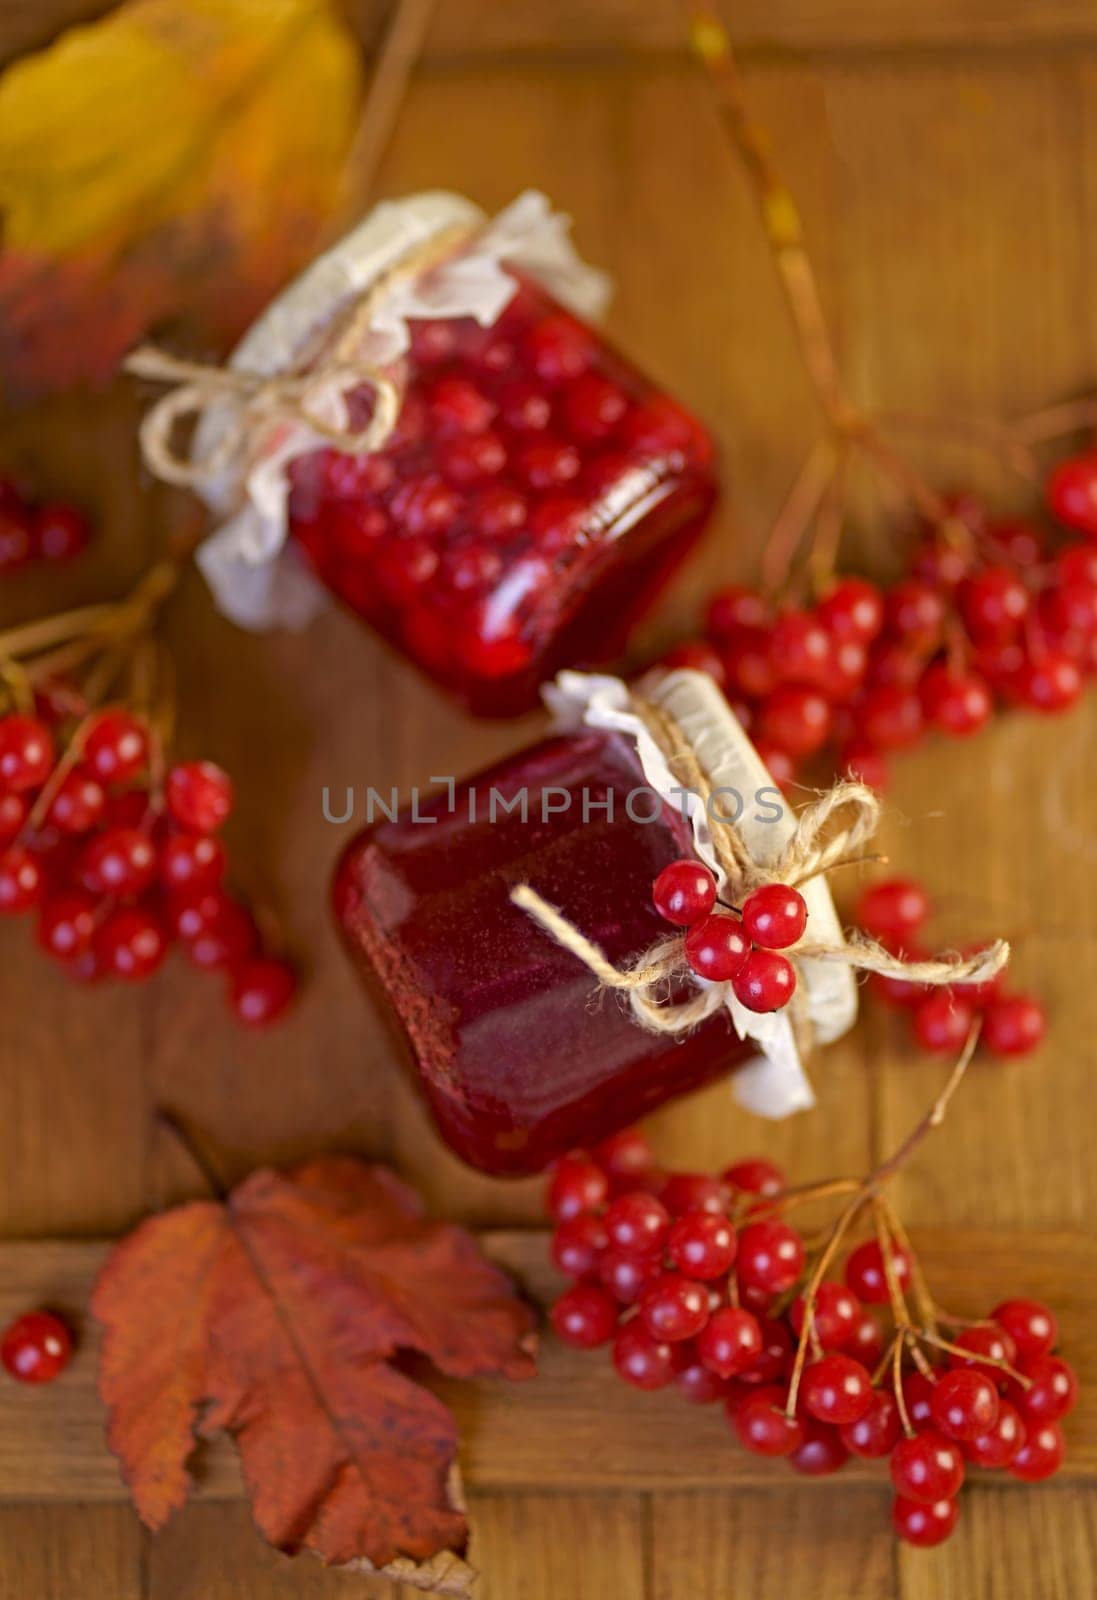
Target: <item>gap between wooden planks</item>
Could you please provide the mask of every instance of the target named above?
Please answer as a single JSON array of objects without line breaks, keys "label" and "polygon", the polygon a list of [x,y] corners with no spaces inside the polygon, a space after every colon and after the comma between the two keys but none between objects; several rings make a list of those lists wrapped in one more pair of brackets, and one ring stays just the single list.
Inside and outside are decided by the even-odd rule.
[{"label": "gap between wooden planks", "polygon": [[[713,1488],[790,1482],[786,1466],[747,1455],[731,1437],[720,1406],[692,1406],[673,1390],[650,1395],[631,1389],[612,1374],[606,1350],[587,1354],[565,1349],[550,1336],[543,1341],[539,1377],[525,1384],[431,1382],[456,1413],[462,1437],[462,1464],[470,1485],[479,1489],[566,1489]],[[32,1305],[52,1305],[72,1318],[80,1333],[79,1351],[68,1373],[48,1388],[0,1382],[0,1501],[110,1501],[124,1498],[123,1486],[103,1438],[103,1412],[95,1390],[97,1331],[86,1315],[90,1289],[110,1243],[51,1239],[0,1244],[0,1324]],[[1089,1336],[1097,1318],[1097,1242],[1077,1232],[940,1229],[920,1231],[915,1241],[935,1295],[951,1312],[985,1316],[1000,1299],[1029,1294],[1052,1305],[1060,1319],[1064,1352],[1079,1368],[1083,1398],[1067,1423],[1068,1461],[1059,1481],[1097,1482],[1097,1346]],[[489,1255],[517,1276],[533,1299],[543,1305],[555,1294],[560,1281],[546,1260],[546,1236],[538,1231],[485,1232],[480,1241]],[[199,1494],[232,1500],[242,1494],[234,1450],[221,1439],[195,1459]],[[850,1462],[841,1479],[876,1482],[882,1474],[868,1464]]]}]

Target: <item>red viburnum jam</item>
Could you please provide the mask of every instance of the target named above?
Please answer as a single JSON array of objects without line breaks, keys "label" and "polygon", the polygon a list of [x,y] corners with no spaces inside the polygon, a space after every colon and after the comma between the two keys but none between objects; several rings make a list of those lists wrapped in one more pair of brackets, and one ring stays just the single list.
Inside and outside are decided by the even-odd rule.
[{"label": "red viburnum jam", "polygon": [[404,359],[403,400],[395,430],[380,450],[360,457],[324,448],[290,464],[290,532],[320,578],[340,598],[478,715],[510,715],[534,705],[539,686],[561,666],[607,661],[619,652],[632,625],[691,546],[714,499],[711,443],[702,426],[531,279],[511,271],[517,290],[492,327],[481,327],[472,317],[412,321],[412,349]]}]

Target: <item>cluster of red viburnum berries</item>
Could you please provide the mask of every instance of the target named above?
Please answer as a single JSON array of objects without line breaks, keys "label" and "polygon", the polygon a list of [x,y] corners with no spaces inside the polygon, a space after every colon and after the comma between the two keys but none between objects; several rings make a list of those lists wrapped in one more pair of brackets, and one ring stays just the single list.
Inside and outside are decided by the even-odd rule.
[{"label": "cluster of red viburnum berries", "polygon": [[[911,1544],[933,1545],[947,1537],[958,1519],[957,1497],[967,1466],[1006,1469],[1012,1476],[1033,1482],[1052,1476],[1064,1459],[1060,1421],[1076,1402],[1077,1382],[1069,1365],[1055,1354],[1057,1323],[1048,1308],[1026,1298],[1004,1301],[985,1320],[965,1325],[952,1342],[891,1361],[880,1311],[909,1287],[913,1264],[905,1247],[890,1243],[890,1268],[877,1239],[858,1244],[846,1255],[840,1278],[824,1277],[812,1290],[808,1244],[780,1212],[785,1175],[762,1158],[738,1161],[716,1177],[660,1170],[643,1135],[629,1130],[557,1162],[550,1176],[547,1204],[555,1225],[551,1248],[554,1265],[573,1282],[551,1308],[552,1327],[565,1343],[584,1350],[608,1346],[617,1375],[641,1391],[676,1386],[689,1401],[723,1405],[730,1426],[744,1448],[763,1456],[784,1457],[802,1475],[837,1472],[851,1456],[889,1460],[895,1531]],[[800,1340],[807,1346],[791,1394]]]},{"label": "cluster of red viburnum berries", "polygon": [[[1046,1032],[1047,1020],[1043,1004],[1032,995],[1005,992],[1003,973],[986,982],[953,985],[934,988],[903,978],[872,974],[869,987],[889,1005],[909,1010],[913,1037],[922,1048],[934,1054],[954,1055],[961,1049],[977,1018],[981,1021],[980,1045],[998,1057],[1019,1057],[1038,1047]],[[924,943],[924,929],[930,913],[930,899],[922,885],[909,878],[893,878],[866,887],[856,905],[855,922],[887,948],[912,962],[932,958]]]},{"label": "cluster of red viburnum berries", "polygon": [[1097,667],[1097,451],[1061,463],[1048,480],[1047,501],[1054,519],[1085,538],[1067,544],[1030,520],[995,521],[971,495],[956,495],[948,502],[953,518],[944,531],[931,528],[913,551],[904,577],[886,588],[852,575],[838,578],[813,607],[770,602],[752,588],[731,585],[715,593],[708,607],[703,637],[676,647],[661,664],[704,669],[718,681],[778,783],[791,783],[804,763],[827,750],[835,771],[852,774],[878,790],[886,787],[889,758],[934,731],[953,737],[969,737],[985,725],[998,702],[1052,714],[1074,706]]},{"label": "cluster of red viburnum berries", "polygon": [[232,781],[217,765],[203,761],[179,763],[157,777],[156,739],[146,720],[121,706],[87,713],[79,698],[58,690],[38,696],[33,712],[13,712],[0,718],[0,915],[35,914],[39,946],[77,981],[146,979],[160,967],[172,942],[178,941],[196,967],[226,974],[230,1009],[243,1024],[261,1027],[283,1013],[295,993],[296,975],[286,963],[263,953],[252,913],[225,889],[226,852],[218,833],[233,807]]}]

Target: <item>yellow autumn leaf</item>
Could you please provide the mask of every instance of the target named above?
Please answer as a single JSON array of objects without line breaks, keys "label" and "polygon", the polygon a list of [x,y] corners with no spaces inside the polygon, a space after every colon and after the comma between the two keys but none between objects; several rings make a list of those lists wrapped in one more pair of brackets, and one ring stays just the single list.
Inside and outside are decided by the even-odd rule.
[{"label": "yellow autumn leaf", "polygon": [[153,326],[184,321],[214,348],[235,335],[277,286],[311,254],[336,198],[361,99],[362,75],[356,43],[329,0],[129,0],[99,22],[70,30],[53,45],[10,66],[0,79],[0,372],[19,388],[41,388],[110,374],[126,347]]}]

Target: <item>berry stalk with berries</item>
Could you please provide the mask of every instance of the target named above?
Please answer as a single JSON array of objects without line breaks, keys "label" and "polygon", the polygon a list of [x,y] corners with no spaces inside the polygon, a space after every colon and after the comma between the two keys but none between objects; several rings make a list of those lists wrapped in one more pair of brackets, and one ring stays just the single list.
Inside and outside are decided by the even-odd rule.
[{"label": "berry stalk with berries", "polygon": [[36,915],[38,945],[76,981],[86,983],[108,978],[140,983],[158,970],[176,940],[197,967],[223,974],[229,1008],[246,1027],[262,1027],[284,1013],[296,990],[295,972],[284,960],[263,951],[257,921],[244,903],[225,888],[227,855],[219,834],[233,807],[233,786],[228,774],[209,761],[168,762],[174,717],[165,657],[152,631],[159,608],[174,586],[181,567],[169,559],[150,569],[129,597],[118,603],[90,606],[0,633],[0,742],[0,916]]},{"label": "berry stalk with berries", "polygon": [[[552,1262],[571,1282],[549,1314],[558,1338],[579,1350],[609,1349],[618,1377],[647,1392],[674,1385],[693,1403],[722,1405],[739,1444],[757,1455],[785,1459],[803,1476],[838,1472],[850,1457],[886,1461],[895,1493],[891,1520],[898,1537],[918,1547],[939,1544],[953,1531],[959,1514],[958,1495],[969,1467],[1002,1471],[1030,1483],[1052,1476],[1064,1458],[1061,1424],[1078,1397],[1075,1373],[1055,1351],[1059,1335],[1053,1312],[1029,1298],[1007,1298],[977,1322],[948,1315],[932,1299],[910,1238],[886,1193],[887,1184],[944,1117],[977,1042],[974,1029],[943,1091],[899,1149],[867,1176],[790,1187],[780,1169],[762,1158],[737,1161],[717,1176],[662,1171],[642,1134],[631,1129],[557,1162],[549,1181],[546,1206],[554,1222]],[[837,1216],[821,1238],[808,1238],[788,1219],[797,1207],[837,1202]]]}]

